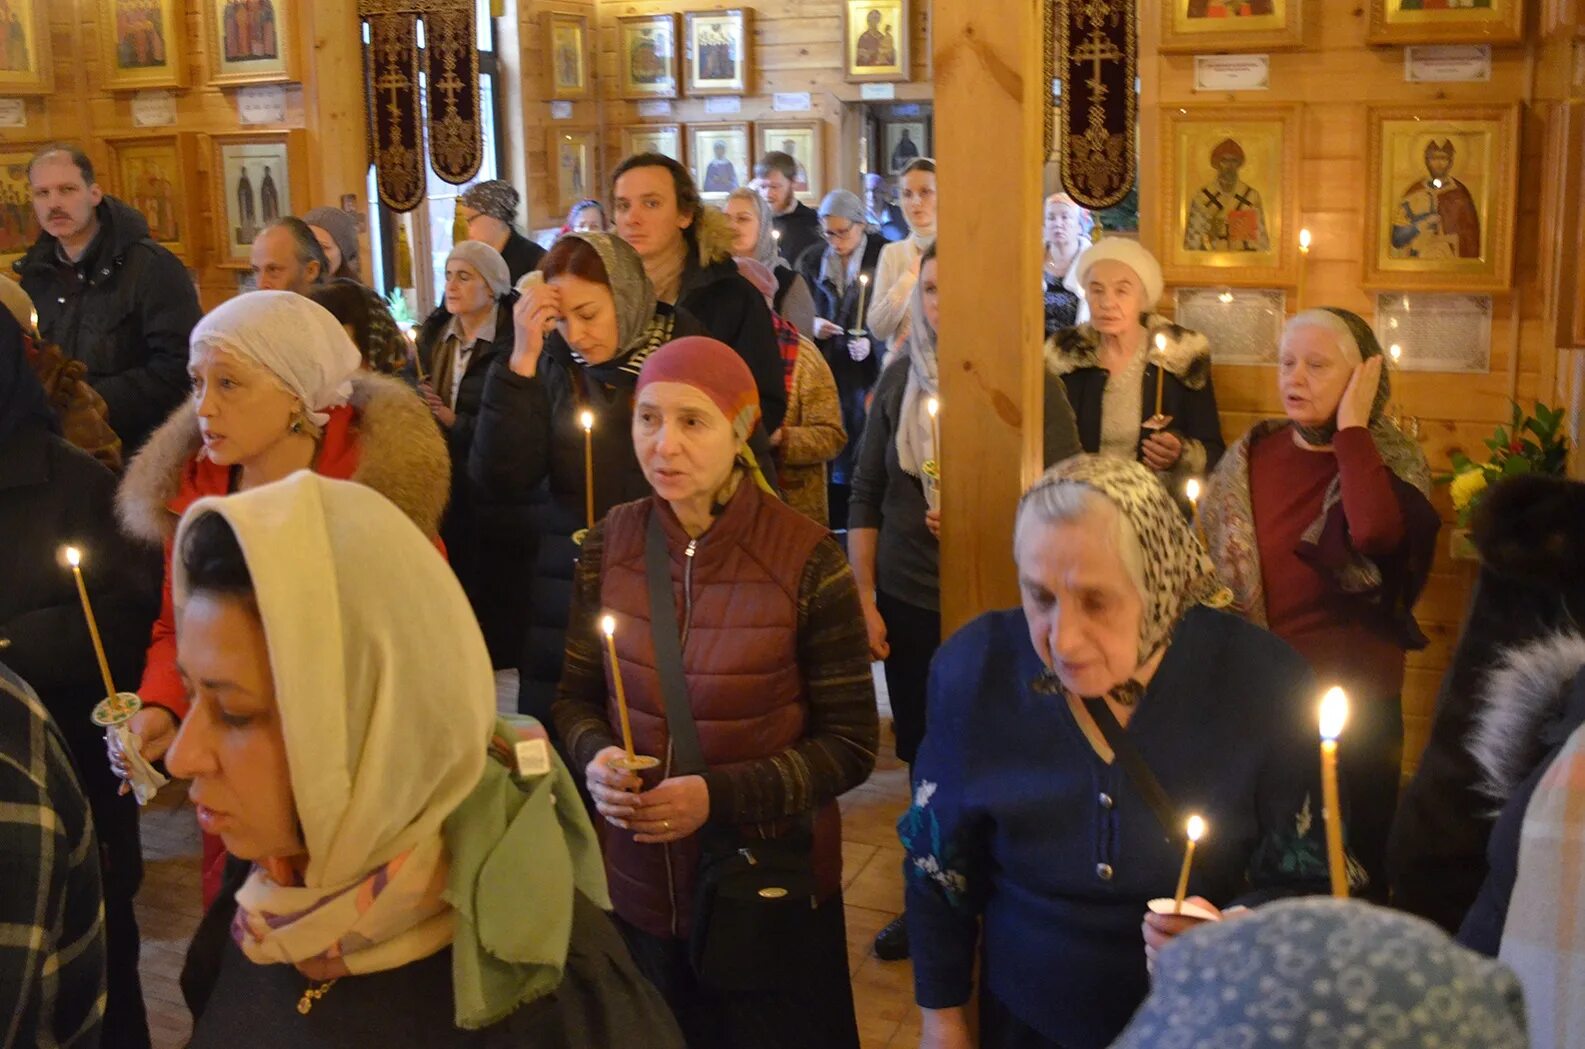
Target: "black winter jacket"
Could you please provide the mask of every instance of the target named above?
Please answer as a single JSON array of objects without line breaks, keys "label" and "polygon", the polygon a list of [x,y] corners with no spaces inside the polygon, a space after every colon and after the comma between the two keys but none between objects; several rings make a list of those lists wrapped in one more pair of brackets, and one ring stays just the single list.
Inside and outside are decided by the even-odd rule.
[{"label": "black winter jacket", "polygon": [[[612,507],[652,494],[636,458],[631,435],[634,376],[621,372],[613,386],[594,380],[573,359],[559,332],[548,335],[536,376],[527,379],[512,372],[504,355],[490,367],[484,386],[467,470],[476,504],[495,514],[517,514],[523,522],[522,542],[534,544],[526,624],[516,656],[520,675],[518,710],[551,727],[550,708],[560,679],[578,548],[571,536],[586,527],[584,437],[577,415],[587,406],[597,417],[591,440],[594,464],[596,521]],[[704,334],[703,326],[684,311],[676,311],[673,338]]]},{"label": "black winter jacket", "polygon": [[709,335],[732,347],[747,364],[754,376],[761,403],[764,431],[769,434],[780,428],[786,412],[787,398],[783,364],[769,306],[760,292],[741,275],[730,257],[702,266],[691,255],[683,276],[677,305],[695,318]]},{"label": "black winter jacket", "polygon": [[[815,340],[835,378],[848,443],[831,464],[830,476],[833,483],[842,484],[850,483],[868,412],[867,399],[880,374],[880,364],[887,350],[886,344],[868,332],[866,319],[857,315],[861,285],[857,280],[850,282],[840,296],[832,282],[821,277],[825,248],[823,243],[809,248],[797,259],[797,269],[814,293],[816,316],[836,323],[845,331],[864,329],[871,341],[871,352],[864,361],[854,361],[848,350],[848,337],[844,335]],[[859,273],[868,275],[872,293],[880,254],[888,242],[879,234],[872,231],[868,234]],[[865,312],[867,316],[873,297],[866,295]]]},{"label": "black winter jacket", "polygon": [[187,368],[189,334],[202,314],[193,280],[180,259],[151,239],[145,217],[114,197],[106,196],[97,210],[101,231],[75,267],[60,261],[56,238],[45,232],[14,267],[38,310],[40,331],[48,341],[58,344],[67,356],[87,363],[87,379],[108,404],[111,426],[121,438],[127,458],[185,396],[189,387]]}]

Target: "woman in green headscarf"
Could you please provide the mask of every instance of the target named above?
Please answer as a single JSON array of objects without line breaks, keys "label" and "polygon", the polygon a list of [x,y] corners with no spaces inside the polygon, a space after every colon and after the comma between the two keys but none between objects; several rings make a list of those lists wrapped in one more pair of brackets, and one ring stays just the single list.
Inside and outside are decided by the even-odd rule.
[{"label": "woman in green headscarf", "polygon": [[[634,454],[631,433],[633,391],[639,371],[650,353],[672,339],[704,333],[702,326],[683,310],[659,302],[636,251],[613,234],[577,231],[563,237],[520,287],[522,294],[514,313],[515,339],[511,356],[496,363],[488,374],[467,469],[481,499],[524,507],[531,517],[518,532],[539,542],[532,569],[529,625],[520,660],[519,710],[547,721],[561,667],[577,546],[572,537],[601,518],[610,507],[649,495],[650,490]],[[581,420],[586,411],[593,417],[588,439],[592,455],[593,520],[589,519],[585,434]]]},{"label": "woman in green headscarf", "polygon": [[1403,736],[1401,695],[1406,651],[1427,645],[1411,613],[1429,573],[1440,519],[1428,498],[1430,475],[1424,454],[1386,415],[1391,385],[1380,345],[1365,320],[1347,310],[1324,308],[1303,311],[1287,322],[1279,348],[1277,377],[1286,418],[1262,421],[1227,451],[1212,479],[1202,507],[1209,548],[1219,573],[1233,590],[1237,611],[1295,646],[1325,685],[1343,685],[1353,701],[1344,756],[1344,781],[1351,814],[1347,839],[1371,880],[1365,894],[1385,899],[1384,851],[1397,799]]}]

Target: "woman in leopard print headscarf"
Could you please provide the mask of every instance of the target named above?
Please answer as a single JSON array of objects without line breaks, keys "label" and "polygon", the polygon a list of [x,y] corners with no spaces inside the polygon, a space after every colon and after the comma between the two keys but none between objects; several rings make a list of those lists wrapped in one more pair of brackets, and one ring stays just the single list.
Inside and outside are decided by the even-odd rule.
[{"label": "woman in leopard print headscarf", "polygon": [[1227,595],[1172,498],[1147,467],[1129,460],[1081,454],[1053,467],[1021,501],[1014,541],[1023,607],[986,615],[949,638],[935,658],[930,676],[928,730],[913,769],[914,803],[898,827],[906,851],[906,908],[917,995],[929,1044],[969,1044],[964,1005],[972,993],[978,939],[981,1049],[1100,1047],[1115,1039],[1148,990],[1147,957],[1198,920],[1149,912],[1150,900],[1173,896],[1189,813],[1201,815],[1212,828],[1199,847],[1189,889],[1207,917],[1224,907],[1316,890],[1326,878],[1314,729],[1315,681],[1299,656],[1271,634],[1215,607]]}]

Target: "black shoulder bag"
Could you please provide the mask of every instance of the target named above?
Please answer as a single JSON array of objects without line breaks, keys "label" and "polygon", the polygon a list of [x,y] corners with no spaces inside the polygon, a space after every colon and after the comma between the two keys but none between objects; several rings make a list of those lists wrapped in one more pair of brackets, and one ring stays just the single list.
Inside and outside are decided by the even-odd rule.
[{"label": "black shoulder bag", "polygon": [[[689,949],[692,966],[701,984],[721,990],[765,990],[786,986],[808,974],[810,913],[817,903],[812,857],[812,823],[806,816],[790,834],[768,839],[747,837],[736,827],[707,823],[701,831],[701,852],[695,889]],[[665,704],[676,773],[686,775],[707,771],[687,694],[667,544],[657,509],[651,513],[646,539],[645,556],[657,672]]]},{"label": "black shoulder bag", "polygon": [[1161,824],[1169,841],[1178,841],[1185,835],[1185,826],[1170,798],[1103,698],[1081,698],[1081,701],[1101,732],[1130,781]]}]

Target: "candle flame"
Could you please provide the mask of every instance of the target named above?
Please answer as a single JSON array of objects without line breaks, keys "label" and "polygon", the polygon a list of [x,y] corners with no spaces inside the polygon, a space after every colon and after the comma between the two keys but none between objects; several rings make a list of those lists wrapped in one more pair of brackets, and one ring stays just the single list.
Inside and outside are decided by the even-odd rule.
[{"label": "candle flame", "polygon": [[938,399],[932,397],[928,399],[926,406],[929,416],[934,418],[938,415],[940,408]]},{"label": "candle flame", "polygon": [[782,236],[782,232],[778,229],[772,231],[773,240],[778,241],[778,243]]},{"label": "candle flame", "polygon": [[616,622],[613,616],[609,615],[604,615],[600,622],[600,627],[603,634],[608,638],[614,637],[616,626]]},{"label": "candle flame", "polygon": [[869,274],[860,273],[859,278],[860,283],[867,286],[870,280]]},{"label": "candle flame", "polygon": [[585,408],[580,414],[579,419],[580,425],[585,432],[592,431],[595,419],[593,412]]},{"label": "candle flame", "polygon": [[1158,333],[1155,337],[1155,348],[1158,353],[1164,353],[1167,345],[1167,338],[1165,333]]},{"label": "candle flame", "polygon": [[36,333],[38,324],[38,315],[36,309],[30,311],[30,321],[29,325],[30,331]]},{"label": "candle flame", "polygon": [[1198,815],[1192,815],[1187,822],[1186,833],[1189,841],[1197,843],[1204,835],[1206,828],[1206,824],[1203,818]]},{"label": "candle flame", "polygon": [[1400,345],[1395,343],[1390,346],[1389,353],[1392,360],[1395,364],[1400,361],[1402,354],[1402,350]]},{"label": "candle flame", "polygon": [[1299,231],[1299,244],[1301,252],[1308,252],[1312,242],[1312,237],[1309,230],[1306,228]]},{"label": "candle flame", "polygon": [[1185,494],[1191,503],[1197,503],[1201,493],[1201,485],[1198,479],[1190,478],[1185,485]]},{"label": "candle flame", "polygon": [[66,546],[63,551],[64,556],[69,565],[75,568],[80,566],[82,558],[80,550],[74,546]]},{"label": "candle flame", "polygon": [[1346,694],[1341,687],[1332,687],[1326,692],[1320,707],[1320,734],[1323,739],[1334,741],[1340,736],[1348,716],[1348,702]]}]

